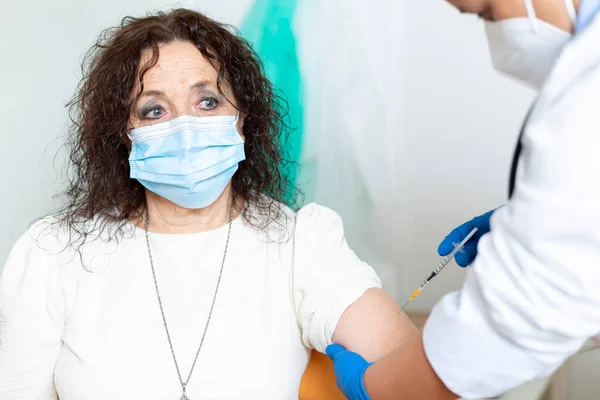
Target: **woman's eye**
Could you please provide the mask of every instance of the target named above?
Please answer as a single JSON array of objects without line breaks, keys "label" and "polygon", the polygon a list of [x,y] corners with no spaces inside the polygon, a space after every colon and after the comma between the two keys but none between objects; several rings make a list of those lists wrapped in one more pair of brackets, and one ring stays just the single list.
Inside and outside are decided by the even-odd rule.
[{"label": "woman's eye", "polygon": [[207,110],[211,110],[217,107],[218,103],[217,99],[213,98],[204,98],[200,103],[200,104],[202,108]]},{"label": "woman's eye", "polygon": [[164,113],[164,110],[160,107],[154,107],[146,111],[145,109],[143,112],[144,118],[151,119],[157,119],[162,117]]}]

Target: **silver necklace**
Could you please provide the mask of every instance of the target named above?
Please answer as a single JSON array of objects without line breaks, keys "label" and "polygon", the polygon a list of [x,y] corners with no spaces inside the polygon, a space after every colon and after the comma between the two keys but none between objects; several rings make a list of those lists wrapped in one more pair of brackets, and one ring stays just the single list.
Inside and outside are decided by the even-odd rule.
[{"label": "silver necklace", "polygon": [[175,354],[170,334],[168,328],[159,291],[153,260],[148,232],[149,222],[149,214],[148,207],[146,207],[145,216],[145,235],[149,258],[159,305],[168,341],[170,347],[180,383],[182,387],[182,395],[179,400],[190,400],[186,393],[186,388],[188,384],[205,339],[208,328],[215,304],[224,267],[229,243],[232,223],[233,205],[229,212],[229,217],[228,230],[225,248],[223,256],[220,270],[211,305],[203,333],[201,339],[200,344],[195,356],[191,369],[187,378],[184,383]]}]

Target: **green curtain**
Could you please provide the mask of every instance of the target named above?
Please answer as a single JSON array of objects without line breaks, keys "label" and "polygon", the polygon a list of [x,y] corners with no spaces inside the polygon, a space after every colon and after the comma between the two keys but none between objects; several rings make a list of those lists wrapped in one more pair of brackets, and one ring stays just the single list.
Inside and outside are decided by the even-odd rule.
[{"label": "green curtain", "polygon": [[[297,0],[255,0],[240,28],[242,36],[249,41],[264,63],[266,74],[269,79],[279,90],[288,103],[289,111],[289,119],[292,130],[286,144],[289,150],[289,156],[295,161],[299,161],[301,153],[303,125],[302,94],[302,85],[296,48],[296,39],[293,32],[292,26],[297,6]],[[293,164],[284,171],[289,177],[294,186],[297,184],[298,170],[297,165]],[[291,203],[293,199],[293,193],[289,192],[286,196],[286,200]]]}]

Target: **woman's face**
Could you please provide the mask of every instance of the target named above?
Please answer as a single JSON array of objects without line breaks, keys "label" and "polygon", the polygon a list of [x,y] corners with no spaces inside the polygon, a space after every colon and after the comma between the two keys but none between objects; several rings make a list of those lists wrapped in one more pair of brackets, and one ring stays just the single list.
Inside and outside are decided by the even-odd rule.
[{"label": "woman's face", "polygon": [[[168,121],[183,115],[197,116],[236,115],[235,100],[230,87],[224,82],[220,85],[225,96],[219,93],[217,86],[218,72],[191,42],[183,42],[179,41],[160,46],[158,62],[146,72],[143,78],[144,89],[133,106],[130,118],[130,128],[137,128]],[[149,51],[142,55],[141,65],[148,61],[151,55]],[[241,116],[238,122],[238,131],[242,133],[243,119]],[[134,93],[139,93],[139,82],[134,89]]]}]

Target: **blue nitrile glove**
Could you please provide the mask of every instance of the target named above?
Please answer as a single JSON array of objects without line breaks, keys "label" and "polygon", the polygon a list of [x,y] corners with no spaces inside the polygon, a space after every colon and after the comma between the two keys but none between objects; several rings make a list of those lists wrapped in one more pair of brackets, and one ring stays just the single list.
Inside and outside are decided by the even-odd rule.
[{"label": "blue nitrile glove", "polygon": [[466,267],[470,265],[476,257],[478,241],[482,236],[490,231],[490,219],[496,208],[463,224],[453,230],[439,245],[438,252],[440,256],[445,256],[451,253],[454,249],[454,243],[460,243],[474,228],[478,228],[478,230],[472,238],[467,242],[463,248],[463,251],[456,254],[455,259],[458,265],[462,267]]},{"label": "blue nitrile glove", "polygon": [[334,361],[334,369],[336,377],[337,386],[349,400],[370,400],[363,383],[363,377],[365,370],[373,363],[368,363],[363,357],[356,353],[348,351],[342,346],[336,344],[330,345],[326,348],[327,355]]}]

